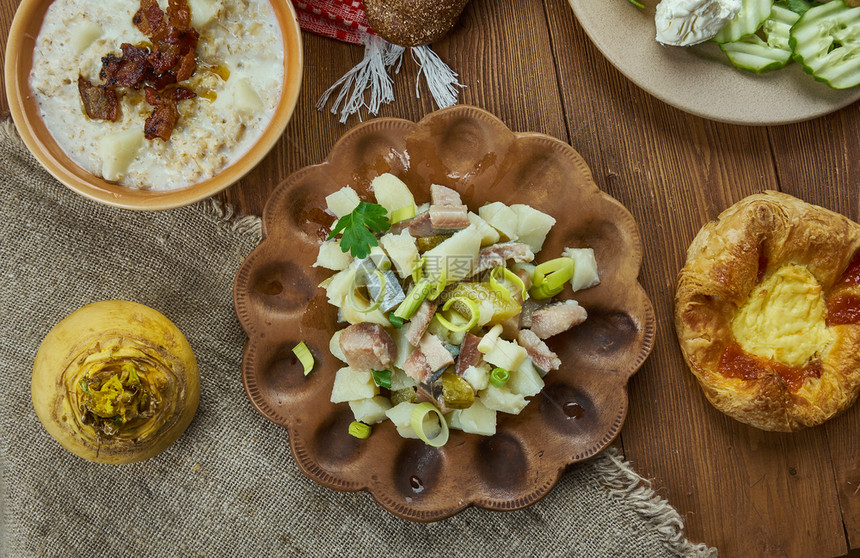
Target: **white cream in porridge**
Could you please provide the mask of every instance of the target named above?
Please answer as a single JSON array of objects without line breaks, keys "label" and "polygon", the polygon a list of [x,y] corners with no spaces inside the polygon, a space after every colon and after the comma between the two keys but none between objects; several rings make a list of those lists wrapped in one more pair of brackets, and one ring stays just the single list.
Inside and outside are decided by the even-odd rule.
[{"label": "white cream in porridge", "polygon": [[[141,6],[139,0],[55,0],[47,12],[35,46],[30,83],[48,130],[66,154],[87,171],[128,187],[165,190],[179,188],[210,178],[244,154],[263,133],[279,101],[283,85],[283,43],[274,11],[268,0],[187,0],[191,11],[191,25],[200,34],[196,49],[197,65],[194,74],[180,85],[192,90],[198,96],[177,103],[179,118],[168,140],[144,138],[144,123],[154,109],[145,101],[143,90],[121,88],[117,121],[91,119],[86,115],[78,87],[79,75],[95,84],[103,83],[99,76],[103,57],[111,53],[121,56],[120,44],[143,45],[150,40],[131,21]],[[161,8],[167,10],[167,0],[159,0]]]}]

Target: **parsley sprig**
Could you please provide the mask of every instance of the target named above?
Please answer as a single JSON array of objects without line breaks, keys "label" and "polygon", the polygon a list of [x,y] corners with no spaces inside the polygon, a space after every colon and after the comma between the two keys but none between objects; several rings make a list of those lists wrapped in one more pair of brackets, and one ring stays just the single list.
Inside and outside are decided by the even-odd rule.
[{"label": "parsley sprig", "polygon": [[349,252],[352,256],[360,259],[368,256],[372,247],[378,245],[378,241],[374,233],[386,232],[390,226],[387,216],[387,211],[383,206],[373,203],[361,202],[350,214],[340,217],[327,239],[331,239],[341,232],[340,244],[342,252]]}]

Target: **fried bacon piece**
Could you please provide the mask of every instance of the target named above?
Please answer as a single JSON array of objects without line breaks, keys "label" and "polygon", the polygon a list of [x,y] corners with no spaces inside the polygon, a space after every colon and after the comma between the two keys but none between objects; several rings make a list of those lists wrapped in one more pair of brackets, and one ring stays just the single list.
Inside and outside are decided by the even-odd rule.
[{"label": "fried bacon piece", "polygon": [[159,6],[157,0],[140,0],[140,9],[133,15],[132,22],[152,42],[152,49],[125,43],[121,45],[122,56],[111,53],[102,58],[102,66],[99,76],[107,85],[94,85],[83,77],[79,77],[79,90],[86,112],[92,119],[115,120],[118,115],[118,101],[115,86],[137,89],[144,87],[145,99],[154,109],[145,122],[144,130],[146,139],[169,140],[179,116],[177,102],[195,97],[196,93],[184,87],[168,87],[174,84],[188,80],[196,69],[196,49],[199,39],[199,33],[191,27],[191,12],[187,0],[169,0],[166,14]]},{"label": "fried bacon piece", "polygon": [[168,141],[179,117],[179,113],[175,103],[179,101],[193,98],[197,95],[187,88],[179,87],[168,89],[160,92],[150,87],[145,87],[145,101],[154,107],[153,113],[146,119],[144,127],[145,137],[151,140],[157,138]]},{"label": "fried bacon piece", "polygon": [[137,88],[143,83],[149,68],[148,60],[149,50],[126,43],[121,44],[122,56],[118,57],[112,53],[102,58],[102,66],[99,77],[109,85],[118,85],[124,87]]},{"label": "fried bacon piece", "polygon": [[133,24],[146,36],[151,37],[158,34],[162,29],[164,22],[164,13],[159,6],[156,0],[140,0],[141,7],[134,15],[132,19]]},{"label": "fried bacon piece", "polygon": [[186,0],[168,0],[168,6],[167,10],[168,22],[171,27],[182,28],[190,28],[191,24],[191,10]]},{"label": "fried bacon piece", "polygon": [[114,87],[109,85],[93,85],[90,81],[79,75],[78,82],[78,88],[84,107],[86,113],[89,118],[94,119],[113,121],[117,119],[119,106],[116,92]]}]

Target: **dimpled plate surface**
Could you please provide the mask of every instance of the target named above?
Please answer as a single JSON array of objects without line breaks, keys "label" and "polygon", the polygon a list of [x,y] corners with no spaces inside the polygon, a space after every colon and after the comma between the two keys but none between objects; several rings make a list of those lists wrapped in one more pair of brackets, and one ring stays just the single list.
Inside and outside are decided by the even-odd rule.
[{"label": "dimpled plate surface", "polygon": [[[264,417],[288,429],[292,452],[303,473],[323,486],[346,491],[368,490],[386,510],[409,520],[432,521],[448,517],[471,505],[496,510],[513,510],[532,504],[551,490],[569,465],[596,455],[617,436],[628,408],[626,385],[651,350],[656,322],[651,302],[637,281],[642,252],[637,226],[629,212],[617,201],[598,190],[584,161],[568,144],[537,133],[513,133],[499,119],[476,107],[458,106],[432,113],[418,123],[382,117],[354,127],[334,146],[325,163],[303,168],[282,182],[269,198],[263,214],[263,240],[242,265],[234,282],[234,306],[248,337],[241,373],[249,400]],[[429,186],[436,182],[456,189],[472,210],[487,202],[526,203],[558,219],[538,258],[558,257],[565,247],[594,247],[602,284],[575,296],[590,314],[585,324],[549,340],[550,347],[558,353],[564,365],[546,376],[546,387],[519,415],[498,414],[497,435],[486,437],[452,430],[449,442],[441,449],[398,436],[390,420],[374,426],[372,436],[360,441],[346,432],[353,417],[348,405],[329,402],[334,374],[342,365],[328,350],[330,336],[344,325],[337,323],[337,312],[317,285],[334,272],[311,267],[334,218],[325,212],[325,196],[349,184],[364,200],[373,201],[370,180],[388,171],[404,179],[420,204],[429,200]],[[290,348],[304,340],[316,359],[314,370],[306,377]],[[568,288],[559,298],[573,297]]]}]

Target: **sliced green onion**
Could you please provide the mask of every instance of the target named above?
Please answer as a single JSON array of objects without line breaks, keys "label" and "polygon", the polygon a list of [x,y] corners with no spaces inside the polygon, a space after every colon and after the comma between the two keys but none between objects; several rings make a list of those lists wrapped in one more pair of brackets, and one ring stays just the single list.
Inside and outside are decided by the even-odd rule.
[{"label": "sliced green onion", "polygon": [[392,312],[388,317],[390,323],[394,327],[398,329],[402,327],[405,323],[404,319],[396,315]]},{"label": "sliced green onion", "polygon": [[455,301],[460,301],[469,309],[471,316],[468,322],[460,325],[455,325],[447,319],[440,313],[436,313],[436,317],[442,326],[453,332],[457,333],[471,330],[477,323],[480,318],[480,310],[476,302],[464,296],[455,296],[446,301],[441,310],[446,312]]},{"label": "sliced green onion", "polygon": [[629,0],[630,3],[637,7],[641,9],[645,9],[645,5],[637,0]]},{"label": "sliced green onion", "polygon": [[413,203],[408,206],[395,210],[391,214],[390,221],[392,225],[393,224],[415,217],[416,209],[414,203]]},{"label": "sliced green onion", "polygon": [[504,290],[509,294],[510,292],[505,286],[500,283],[503,281],[510,281],[520,289],[522,294],[522,301],[526,301],[528,293],[521,278],[509,269],[503,266],[498,266],[491,271],[490,276],[490,280],[491,288],[502,295]]},{"label": "sliced green onion", "polygon": [[356,290],[362,286],[366,286],[366,277],[367,271],[363,271],[365,279],[365,283],[361,285],[355,284],[355,280],[358,275],[357,271],[353,278],[353,283],[349,291],[348,298],[351,307],[356,311],[362,313],[367,313],[378,309],[381,305],[385,297],[387,282],[385,275],[377,269],[372,270],[377,276],[380,283],[380,291],[374,302],[369,305],[361,305],[357,299]]},{"label": "sliced green onion", "polygon": [[371,427],[364,423],[358,421],[354,421],[350,423],[348,430],[349,434],[359,439],[365,439],[369,437],[371,433]]},{"label": "sliced green onion", "polygon": [[304,367],[304,375],[307,376],[313,367],[315,362],[312,354],[304,342],[301,342],[294,347],[293,347],[292,351]]},{"label": "sliced green onion", "polygon": [[374,383],[379,387],[383,387],[389,389],[391,388],[391,370],[372,370],[372,375]]},{"label": "sliced green onion", "polygon": [[428,295],[432,287],[429,278],[422,278],[409,292],[399,306],[394,310],[393,315],[404,320],[411,318]]},{"label": "sliced green onion", "polygon": [[510,378],[510,374],[509,371],[503,368],[497,368],[499,367],[493,369],[491,373],[489,381],[494,386],[499,388],[503,387],[507,383]]},{"label": "sliced green onion", "polygon": [[[448,441],[449,435],[449,431],[447,423],[443,415],[435,406],[428,402],[423,402],[416,405],[411,412],[410,420],[410,424],[415,432],[424,443],[434,447],[441,447]],[[438,421],[434,421],[430,415],[434,415]]]},{"label": "sliced green onion", "polygon": [[439,280],[433,285],[433,289],[428,296],[427,299],[431,301],[436,299],[443,291],[447,284],[447,267],[443,267],[441,273]]},{"label": "sliced green onion", "polygon": [[560,257],[543,263],[535,267],[533,285],[531,290],[529,291],[533,298],[538,299],[545,299],[554,296],[562,291],[565,283],[573,277],[574,269],[574,264],[572,258]]}]

